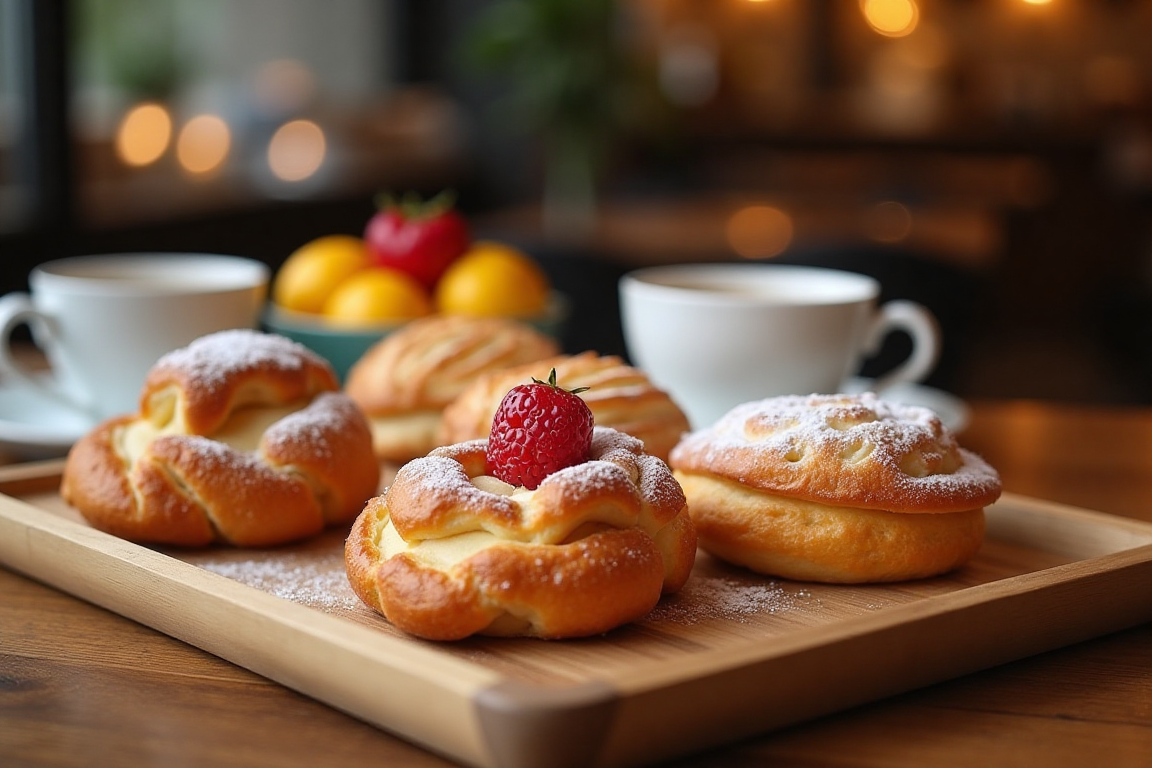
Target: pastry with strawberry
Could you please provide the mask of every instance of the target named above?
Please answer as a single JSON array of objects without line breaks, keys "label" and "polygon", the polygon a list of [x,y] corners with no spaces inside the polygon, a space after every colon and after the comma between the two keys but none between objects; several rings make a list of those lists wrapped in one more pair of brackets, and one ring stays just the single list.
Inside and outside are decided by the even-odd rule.
[{"label": "pastry with strawberry", "polygon": [[443,411],[438,429],[439,444],[446,444],[487,437],[496,410],[505,392],[517,384],[528,381],[542,369],[554,366],[559,378],[578,391],[594,415],[596,423],[638,437],[643,443],[645,452],[666,461],[670,451],[689,430],[688,420],[683,411],[667,392],[656,386],[642,370],[626,364],[620,357],[586,351],[575,355],[563,355],[497,370],[488,371],[473,379]]},{"label": "pastry with strawberry", "polygon": [[404,465],[385,493],[369,501],[346,541],[345,558],[350,583],[359,598],[403,631],[432,640],[456,640],[476,634],[557,639],[600,634],[645,616],[665,594],[678,591],[687,580],[695,558],[696,534],[682,490],[664,461],[645,453],[641,441],[617,430],[595,426],[591,412],[579,395],[559,385],[554,372],[547,377],[511,388],[494,416],[490,437],[441,447]]}]

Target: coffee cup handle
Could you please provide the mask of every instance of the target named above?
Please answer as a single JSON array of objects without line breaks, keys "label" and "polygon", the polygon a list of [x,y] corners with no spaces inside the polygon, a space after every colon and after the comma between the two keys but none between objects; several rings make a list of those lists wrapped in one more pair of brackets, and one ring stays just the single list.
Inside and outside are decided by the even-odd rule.
[{"label": "coffee cup handle", "polygon": [[16,328],[25,324],[30,327],[37,345],[49,346],[54,342],[56,327],[52,317],[36,309],[28,293],[12,292],[0,298],[0,378],[15,380],[63,406],[82,413],[88,413],[90,409],[60,388],[53,376],[38,375],[18,360],[12,348],[11,338]]},{"label": "coffee cup handle", "polygon": [[865,355],[877,353],[884,339],[892,332],[902,330],[910,335],[912,342],[912,351],[908,358],[892,370],[876,379],[871,388],[878,392],[899,383],[922,381],[933,371],[939,359],[942,345],[942,337],[939,325],[934,315],[923,305],[908,300],[891,300],[879,308],[865,337]]}]

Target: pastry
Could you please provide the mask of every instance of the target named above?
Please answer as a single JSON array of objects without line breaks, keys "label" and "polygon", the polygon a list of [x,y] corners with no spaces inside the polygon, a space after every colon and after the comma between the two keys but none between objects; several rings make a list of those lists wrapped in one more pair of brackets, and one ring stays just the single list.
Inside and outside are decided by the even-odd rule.
[{"label": "pastry", "polygon": [[80,511],[93,527],[130,540],[192,547],[218,543],[250,547],[275,545],[312,536],[327,526],[350,522],[379,487],[380,467],[373,454],[367,421],[353,402],[339,391],[339,383],[329,363],[300,345],[283,337],[246,330],[230,330],[208,335],[162,357],[148,373],[141,392],[139,413],[107,419],[79,440],[68,453],[60,489],[64,500]]},{"label": "pastry", "polygon": [[656,605],[662,594],[678,591],[688,578],[696,553],[695,532],[681,491],[665,463],[644,453],[639,440],[614,430],[595,427],[589,461],[550,473],[534,492],[514,487],[486,473],[486,439],[442,447],[403,466],[386,492],[368,502],[346,542],[346,566],[351,585],[360,598],[401,630],[429,639],[452,640],[474,635],[529,636],[554,639],[599,634],[643,616]]},{"label": "pastry", "polygon": [[689,429],[687,417],[666,392],[654,386],[642,370],[625,364],[618,356],[605,356],[589,351],[574,356],[562,355],[484,376],[472,383],[444,410],[439,433],[440,444],[448,444],[486,437],[490,431],[492,419],[503,396],[514,385],[534,379],[546,379],[551,368],[555,368],[558,381],[567,388],[588,388],[579,395],[589,406],[597,424],[627,433],[641,440],[646,453],[666,461],[670,450]]},{"label": "pastry", "polygon": [[699,535],[701,548],[722,559],[762,573],[791,579],[841,583],[884,582],[926,577],[946,572],[967,562],[981,546],[984,533],[984,507],[996,501],[1002,489],[997,471],[961,446],[929,409],[884,401],[871,393],[856,395],[784,396],[738,405],[709,428],[689,434],[673,450],[669,461],[685,492]]},{"label": "pastry", "polygon": [[518,321],[502,318],[484,318],[444,315],[418,320],[387,336],[367,351],[348,373],[345,390],[367,416],[371,425],[375,450],[381,460],[400,463],[424,454],[441,444],[436,437],[442,410],[473,381],[483,374],[556,355],[559,349],[555,340]]}]

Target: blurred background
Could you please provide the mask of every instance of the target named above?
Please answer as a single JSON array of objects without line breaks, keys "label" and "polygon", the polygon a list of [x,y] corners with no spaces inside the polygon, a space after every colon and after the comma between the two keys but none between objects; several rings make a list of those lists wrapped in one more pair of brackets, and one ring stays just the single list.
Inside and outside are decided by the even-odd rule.
[{"label": "blurred background", "polygon": [[[1152,0],[293,0],[0,0],[0,292],[22,289],[34,264],[74,254],[146,250],[206,251],[249,255],[276,266],[305,241],[329,233],[361,234],[380,190],[454,191],[477,236],[514,241],[536,256],[576,305],[567,347],[621,354],[615,279],[629,269],[654,263],[749,259],[828,264],[877,275],[889,296],[922,300],[941,318],[948,351],[930,383],[965,397],[1031,397],[1101,403],[1152,403]],[[902,354],[898,338],[880,356]]]}]

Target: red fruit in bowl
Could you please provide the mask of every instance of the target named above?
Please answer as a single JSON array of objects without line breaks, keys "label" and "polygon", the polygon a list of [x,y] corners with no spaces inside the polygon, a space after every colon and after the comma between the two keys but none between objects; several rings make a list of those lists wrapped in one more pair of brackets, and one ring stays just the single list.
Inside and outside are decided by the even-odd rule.
[{"label": "red fruit in bowl", "polygon": [[544,382],[534,378],[532,383],[515,386],[505,395],[494,417],[487,449],[487,472],[510,484],[535,490],[545,477],[561,469],[588,461],[595,419],[588,406],[577,394],[587,388],[565,390],[556,385],[556,372],[553,368],[548,381]]},{"label": "red fruit in bowl", "polygon": [[454,208],[454,194],[445,191],[426,202],[409,193],[399,200],[386,196],[380,202],[379,209],[367,223],[363,238],[372,262],[377,265],[399,270],[409,274],[430,290],[451,262],[464,253],[470,245],[470,232],[466,221]]}]

